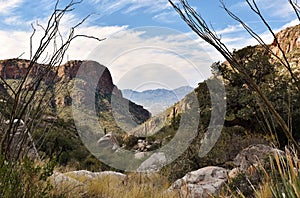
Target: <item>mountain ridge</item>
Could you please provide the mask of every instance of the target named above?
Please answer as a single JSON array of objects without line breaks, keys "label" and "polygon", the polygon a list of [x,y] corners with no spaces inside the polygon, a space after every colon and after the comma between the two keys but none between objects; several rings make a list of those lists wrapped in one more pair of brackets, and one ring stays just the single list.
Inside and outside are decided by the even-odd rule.
[{"label": "mountain ridge", "polygon": [[183,86],[172,90],[162,88],[146,90],[142,91],[137,91],[130,89],[125,89],[121,90],[123,96],[128,99],[133,101],[143,106],[147,109],[154,115],[156,115],[160,113],[164,110],[171,106],[182,99],[186,95],[194,90],[195,89],[189,86]]}]

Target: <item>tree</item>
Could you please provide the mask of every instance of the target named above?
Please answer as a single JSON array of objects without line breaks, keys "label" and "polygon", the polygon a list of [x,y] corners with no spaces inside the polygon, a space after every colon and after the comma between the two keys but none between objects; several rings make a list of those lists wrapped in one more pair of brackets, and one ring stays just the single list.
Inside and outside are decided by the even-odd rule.
[{"label": "tree", "polygon": [[[178,4],[176,4],[171,0],[169,1],[173,7],[189,27],[201,38],[206,42],[212,46],[227,60],[229,64],[232,69],[232,72],[236,71],[241,79],[243,79],[247,84],[258,96],[279,125],[284,133],[289,142],[295,146],[296,150],[300,153],[300,147],[294,137],[288,123],[283,118],[274,107],[272,103],[266,96],[262,90],[255,81],[249,74],[245,68],[245,62],[239,60],[227,47],[222,41],[220,37],[215,33],[213,29],[208,26],[204,18],[192,8],[189,4],[187,0],[180,0]],[[255,1],[246,0],[247,3],[251,10],[260,18],[262,22],[267,28],[274,38],[274,43],[280,51],[280,56],[273,53],[269,45],[264,42],[262,38],[237,16],[229,10],[223,2],[221,2],[223,9],[228,13],[230,17],[239,22],[250,35],[257,40],[266,51],[266,52],[271,54],[280,63],[281,67],[285,68],[289,74],[291,79],[293,80],[293,84],[299,92],[300,88],[299,83],[299,78],[295,75],[291,67],[286,55],[278,41],[277,37],[260,11]],[[292,6],[299,20],[299,6],[293,0],[289,0],[290,5]],[[261,65],[259,66],[263,68],[265,66]]]}]

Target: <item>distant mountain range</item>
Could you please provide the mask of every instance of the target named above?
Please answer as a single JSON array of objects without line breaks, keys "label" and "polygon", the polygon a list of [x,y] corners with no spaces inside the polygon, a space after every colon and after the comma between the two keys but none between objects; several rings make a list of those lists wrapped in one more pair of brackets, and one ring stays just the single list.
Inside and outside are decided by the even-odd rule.
[{"label": "distant mountain range", "polygon": [[124,98],[126,98],[138,104],[143,106],[146,109],[152,113],[152,115],[155,115],[163,111],[175,103],[181,100],[186,95],[194,90],[195,89],[189,86],[183,86],[173,90],[163,89],[147,90],[140,92],[129,89],[127,89],[121,90]]}]

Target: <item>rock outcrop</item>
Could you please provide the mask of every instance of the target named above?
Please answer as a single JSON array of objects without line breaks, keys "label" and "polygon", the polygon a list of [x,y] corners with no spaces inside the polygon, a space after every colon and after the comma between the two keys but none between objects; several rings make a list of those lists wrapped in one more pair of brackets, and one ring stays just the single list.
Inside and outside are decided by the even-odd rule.
[{"label": "rock outcrop", "polygon": [[162,152],[158,152],[153,154],[141,164],[137,170],[139,172],[152,172],[159,171],[163,166],[167,164],[167,160],[166,155]]},{"label": "rock outcrop", "polygon": [[85,197],[87,193],[89,186],[90,185],[95,181],[107,180],[108,181],[112,179],[114,179],[114,181],[118,181],[121,183],[126,179],[126,175],[122,174],[122,173],[110,171],[98,172],[92,172],[84,170],[80,170],[78,171],[72,171],[64,173],[55,172],[50,178],[50,182],[52,183],[54,189],[59,192],[65,196],[70,197]]},{"label": "rock outcrop", "polygon": [[[65,64],[59,66],[57,75],[60,79],[65,81],[69,81],[75,78],[75,77],[80,78],[80,75],[76,75],[80,67],[84,67],[89,68],[84,72],[87,72],[87,76],[92,79],[99,79],[98,81],[97,90],[99,90],[101,94],[112,94],[112,93],[116,95],[122,96],[122,94],[120,90],[113,84],[112,78],[109,70],[105,66],[95,63],[97,62],[91,61],[86,61],[72,60],[74,61],[69,61]],[[84,79],[85,81],[90,80],[88,79]],[[96,75],[100,73],[100,76]]]},{"label": "rock outcrop", "polygon": [[[276,34],[277,40],[279,44],[279,45],[277,44],[275,39],[273,42],[270,46],[271,49],[275,55],[283,59],[283,55],[280,49],[284,52],[287,59],[293,72],[297,75],[299,76],[300,72],[299,68],[300,58],[299,53],[300,55],[300,25],[296,25],[282,30]],[[284,75],[289,74],[285,69],[280,73]],[[276,58],[273,59],[277,60]]]},{"label": "rock outcrop", "polygon": [[[285,28],[287,29],[282,30],[276,34],[277,40],[284,53],[288,54],[291,53],[295,53],[295,49],[297,51],[299,51],[300,47],[300,25],[296,25],[296,26]],[[274,53],[280,57],[282,57],[282,55],[279,48],[278,47],[276,42],[275,39],[271,45],[271,47]]]},{"label": "rock outcrop", "polygon": [[[0,63],[0,76],[5,79],[19,79],[23,78],[26,74],[30,62],[29,60],[17,59],[9,59],[7,60],[1,60]],[[36,72],[41,65],[39,64],[35,64],[34,68],[32,70],[32,74]]]},{"label": "rock outcrop", "polygon": [[101,137],[97,142],[100,147],[104,149],[110,149],[114,151],[118,149],[120,147],[118,142],[116,138],[112,132],[111,132],[109,133],[108,133]]},{"label": "rock outcrop", "polygon": [[230,171],[230,176],[228,177],[233,178],[240,173],[246,173],[254,167],[256,167],[263,166],[267,159],[268,160],[268,155],[272,155],[274,156],[276,154],[280,155],[284,155],[284,152],[280,150],[274,148],[267,145],[261,144],[255,144],[257,145],[252,145],[246,148],[239,152],[239,153],[234,159],[233,163],[235,167],[234,169]]},{"label": "rock outcrop", "polygon": [[169,189],[171,191],[177,191],[180,195],[180,197],[208,198],[213,196],[217,194],[223,185],[227,180],[227,170],[223,168],[214,166],[207,166],[209,167],[205,167],[198,170],[187,173],[184,177],[175,181]]},{"label": "rock outcrop", "polygon": [[169,189],[169,191],[173,191],[177,192],[180,196],[185,197],[195,197],[204,198],[213,196],[218,194],[225,183],[232,180],[241,174],[248,175],[252,177],[258,177],[258,172],[259,166],[264,165],[265,161],[268,160],[268,155],[276,155],[274,154],[284,155],[284,152],[266,145],[260,144],[254,144],[244,149],[238,153],[234,160],[235,167],[230,170],[221,167],[213,166],[208,166],[188,173],[182,178],[177,180],[173,183]]},{"label": "rock outcrop", "polygon": [[[109,70],[104,66],[94,61],[85,61],[75,60],[73,61],[69,61],[65,64],[58,66],[49,67],[49,66],[42,64],[34,64],[29,74],[31,78],[36,77],[43,76],[42,81],[51,86],[50,90],[52,93],[51,105],[53,109],[60,109],[72,105],[72,99],[74,99],[78,102],[83,101],[87,101],[88,96],[82,95],[80,91],[75,96],[71,94],[75,77],[82,80],[80,87],[83,90],[89,90],[94,91],[98,101],[96,110],[101,111],[112,111],[112,106],[111,101],[113,97],[118,107],[121,106],[122,110],[117,109],[116,111],[121,118],[128,116],[129,115],[122,115],[125,113],[129,114],[136,123],[139,124],[150,118],[151,114],[141,106],[134,103],[124,98],[123,97],[121,91],[114,84]],[[17,59],[0,60],[0,76],[5,79],[19,80],[26,75],[30,62],[29,60]],[[91,85],[92,80],[96,80],[97,84],[95,88],[97,90],[92,90],[93,85]],[[42,75],[46,68],[51,70],[46,75]],[[84,75],[79,74],[78,71],[80,68],[84,71]],[[29,85],[25,88],[34,88]],[[2,91],[0,86],[0,91]]]}]

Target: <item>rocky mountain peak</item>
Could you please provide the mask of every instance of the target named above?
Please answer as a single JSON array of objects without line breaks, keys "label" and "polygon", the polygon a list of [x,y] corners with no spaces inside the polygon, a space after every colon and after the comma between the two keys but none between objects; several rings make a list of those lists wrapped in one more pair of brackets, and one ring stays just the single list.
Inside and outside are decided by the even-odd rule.
[{"label": "rocky mountain peak", "polygon": [[[300,51],[300,25],[296,25],[296,26],[289,27],[285,29],[282,30],[276,34],[278,42],[280,45],[283,51],[288,55],[292,62],[295,61],[294,58],[293,58],[296,53]],[[271,47],[272,50],[277,56],[282,57],[282,55],[279,48],[278,47],[275,40],[272,42]]]},{"label": "rocky mountain peak", "polygon": [[[44,81],[49,84],[50,83],[54,85],[51,88],[53,93],[51,100],[51,105],[53,109],[59,109],[71,106],[73,98],[77,101],[89,100],[89,96],[83,95],[79,92],[74,96],[72,92],[72,88],[74,84],[75,77],[81,81],[82,79],[81,90],[90,90],[92,92],[96,91],[97,103],[97,109],[102,112],[111,113],[111,104],[110,98],[114,95],[119,103],[124,103],[123,106],[127,103],[127,107],[137,123],[141,123],[148,119],[151,114],[141,106],[129,101],[123,97],[121,91],[114,85],[111,74],[108,68],[94,61],[89,61],[73,60],[59,66],[53,66],[49,74],[43,76],[43,72],[48,65],[35,63],[29,73],[30,77],[42,76]],[[25,76],[28,71],[28,68],[30,64],[30,60],[16,59],[9,59],[7,60],[0,60],[0,76],[5,79],[17,81]],[[93,90],[94,84],[94,80],[98,80],[96,86],[96,90]],[[85,73],[78,73],[79,69]],[[4,93],[5,89],[6,88],[2,87],[4,90],[0,93]]]},{"label": "rocky mountain peak", "polygon": [[[0,75],[5,79],[19,79],[25,76],[27,69],[30,63],[30,61],[29,60],[21,59],[9,59],[7,60],[0,60]],[[35,70],[37,67],[36,67],[32,70]],[[38,64],[36,64],[36,66],[40,65]]]},{"label": "rocky mountain peak", "polygon": [[[20,79],[24,77],[31,61],[23,59],[8,59],[6,60],[0,60],[0,76],[6,79],[16,79],[14,80]],[[61,81],[68,82],[76,77],[78,70],[81,66],[85,67],[85,64],[97,64],[93,61],[72,60],[62,65],[58,66],[58,69],[53,67],[53,73],[48,77],[51,78],[55,75],[56,81]],[[111,75],[109,70],[104,66],[97,63],[98,70],[101,69],[101,76],[96,76],[99,72],[97,74],[96,70],[91,70],[87,71],[92,78],[99,78],[98,84],[96,89],[102,93],[100,94],[110,94],[112,93],[116,95],[122,96],[121,92],[113,83]],[[36,63],[31,71],[31,75],[36,75],[47,65]],[[57,69],[57,75],[55,70]]]},{"label": "rocky mountain peak", "polygon": [[[97,90],[98,90],[103,94],[110,94],[112,93],[116,95],[122,96],[122,94],[120,90],[113,84],[113,82],[110,71],[109,72],[108,68],[94,61],[90,61],[72,60],[60,66],[59,66],[58,70],[58,74],[57,74],[59,78],[65,81],[69,81],[75,78],[76,77],[80,78],[80,75],[76,76],[79,69],[81,67],[90,68],[85,71],[86,73],[87,71],[89,78],[99,79],[98,81]],[[89,79],[84,79],[87,80]]]}]

